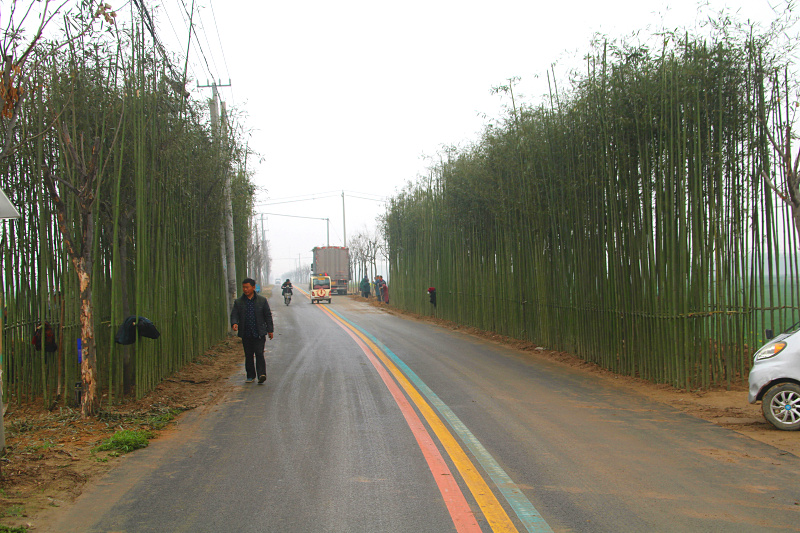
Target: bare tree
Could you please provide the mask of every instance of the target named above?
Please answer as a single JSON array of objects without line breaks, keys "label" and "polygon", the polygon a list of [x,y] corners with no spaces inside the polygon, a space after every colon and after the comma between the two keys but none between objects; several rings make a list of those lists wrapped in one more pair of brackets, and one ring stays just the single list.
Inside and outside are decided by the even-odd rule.
[{"label": "bare tree", "polygon": [[762,171],[762,175],[769,186],[790,208],[796,231],[800,233],[800,177],[798,173],[800,162],[800,150],[793,160],[791,143],[793,138],[791,131],[791,122],[787,122],[783,129],[780,141],[771,133],[765,123],[764,129],[774,150],[778,155],[780,166],[783,171],[783,181],[778,186],[766,171]]},{"label": "bare tree", "polygon": [[[80,316],[82,351],[81,375],[84,391],[82,406],[82,416],[87,417],[95,414],[99,406],[99,398],[97,394],[96,365],[96,347],[94,329],[91,278],[93,263],[92,247],[95,227],[94,216],[94,207],[98,182],[98,162],[100,151],[100,138],[95,138],[91,150],[91,156],[88,162],[78,153],[65,128],[59,128],[60,135],[70,158],[76,169],[77,183],[74,185],[53,175],[48,167],[44,169],[44,180],[51,198],[55,205],[59,229],[62,234],[65,246],[78,276],[81,302]],[[71,233],[66,207],[59,193],[56,180],[78,197],[80,238],[76,240]]]},{"label": "bare tree", "polygon": [[[30,72],[34,72],[39,64],[62,48],[89,32],[95,19],[102,17],[108,24],[109,31],[113,25],[116,15],[109,4],[100,2],[96,8],[92,8],[93,16],[83,23],[75,35],[59,42],[45,42],[43,36],[45,29],[54,17],[65,12],[64,8],[70,1],[65,0],[53,8],[50,0],[21,2],[11,0],[10,5],[4,7],[2,11],[8,18],[4,21],[0,13],[0,25],[2,33],[0,40],[0,59],[2,63],[2,76],[0,80],[0,103],[2,107],[0,114],[0,161],[4,160],[17,150],[17,148],[29,139],[17,140],[16,129],[24,100],[30,92],[31,86]],[[25,31],[29,25],[28,20],[37,16],[39,20],[31,37],[26,38]],[[40,135],[46,132],[36,132],[33,137]]]}]

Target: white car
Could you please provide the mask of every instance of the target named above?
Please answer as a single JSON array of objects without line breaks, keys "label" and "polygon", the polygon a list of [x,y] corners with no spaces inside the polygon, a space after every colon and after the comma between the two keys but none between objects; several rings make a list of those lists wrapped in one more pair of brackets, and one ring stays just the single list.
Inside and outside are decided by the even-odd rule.
[{"label": "white car", "polygon": [[800,430],[800,333],[800,329],[786,333],[783,333],[772,339],[755,353],[752,368],[749,375],[749,401],[752,405],[761,400],[764,417],[778,429],[791,431]]}]

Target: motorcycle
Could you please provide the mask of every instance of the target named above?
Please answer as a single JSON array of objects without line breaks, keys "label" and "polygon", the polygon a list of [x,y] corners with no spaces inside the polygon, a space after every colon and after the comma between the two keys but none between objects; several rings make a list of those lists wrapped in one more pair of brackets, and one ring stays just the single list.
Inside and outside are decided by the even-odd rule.
[{"label": "motorcycle", "polygon": [[283,291],[284,301],[285,305],[289,305],[291,300],[292,292],[290,288],[284,288]]}]

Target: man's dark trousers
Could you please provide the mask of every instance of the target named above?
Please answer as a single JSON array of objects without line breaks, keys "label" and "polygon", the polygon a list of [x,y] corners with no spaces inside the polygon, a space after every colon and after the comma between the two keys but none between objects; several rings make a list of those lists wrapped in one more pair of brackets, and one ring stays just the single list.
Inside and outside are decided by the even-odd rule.
[{"label": "man's dark trousers", "polygon": [[243,337],[242,340],[245,356],[245,366],[247,379],[254,379],[259,376],[266,375],[266,366],[264,354],[264,350],[266,337]]}]

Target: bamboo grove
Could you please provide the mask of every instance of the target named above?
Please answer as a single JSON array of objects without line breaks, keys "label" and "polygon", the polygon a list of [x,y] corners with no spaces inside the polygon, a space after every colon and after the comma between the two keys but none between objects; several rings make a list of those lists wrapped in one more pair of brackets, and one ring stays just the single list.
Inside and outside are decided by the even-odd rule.
[{"label": "bamboo grove", "polygon": [[[385,225],[389,245],[393,304],[575,355],[615,372],[684,388],[704,388],[746,378],[753,350],[764,341],[766,328],[780,332],[800,320],[796,234],[787,209],[762,176],[766,173],[780,183],[783,173],[765,133],[768,127],[781,140],[794,106],[785,68],[765,50],[769,39],[720,31],[712,38],[664,35],[663,47],[597,44],[567,94],[552,85],[546,104],[510,109],[500,126],[488,127],[472,147],[450,150],[429,174],[391,200]],[[433,310],[424,294],[428,286],[437,287],[438,307]]]},{"label": "bamboo grove", "polygon": [[[1,163],[0,185],[21,213],[20,220],[2,222],[3,362],[5,394],[18,401],[42,398],[46,407],[76,402],[75,385],[81,382],[78,343],[81,336],[80,287],[57,224],[56,209],[44,183],[45,170],[53,173],[66,213],[66,224],[70,235],[79,236],[93,222],[91,281],[97,360],[97,377],[104,402],[114,402],[126,395],[143,396],[163,379],[225,336],[227,330],[225,280],[221,255],[225,174],[230,172],[236,238],[248,240],[253,188],[244,170],[245,151],[232,133],[224,139],[209,128],[206,103],[185,99],[182,85],[144,25],[126,32],[88,32],[57,52],[41,53],[28,75],[32,81],[17,125],[19,148]],[[69,153],[70,146],[86,161],[96,141],[99,149],[90,216],[82,220],[79,197],[73,193],[81,170]],[[162,335],[156,340],[140,338],[131,346],[116,344],[113,337],[127,315],[149,317]],[[40,322],[50,323],[59,345],[55,353],[33,348],[33,331]],[[245,246],[237,244],[238,279],[244,278]]]}]

